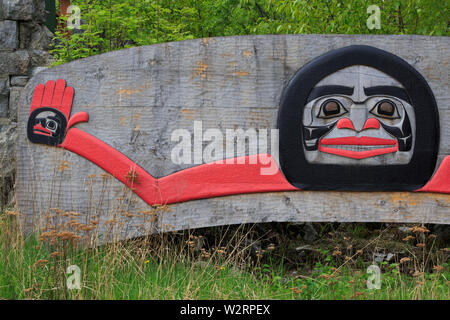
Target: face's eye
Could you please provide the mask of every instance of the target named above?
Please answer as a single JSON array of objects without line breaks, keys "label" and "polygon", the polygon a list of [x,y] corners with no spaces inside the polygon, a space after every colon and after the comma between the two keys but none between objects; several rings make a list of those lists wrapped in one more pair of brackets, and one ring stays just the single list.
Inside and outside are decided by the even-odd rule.
[{"label": "face's eye", "polygon": [[46,128],[52,131],[55,131],[57,129],[58,125],[56,121],[49,119],[48,119],[46,123]]},{"label": "face's eye", "polygon": [[379,117],[391,119],[395,119],[399,117],[396,105],[393,101],[389,100],[383,100],[379,102],[375,105],[375,107],[369,112]]},{"label": "face's eye", "polygon": [[340,102],[334,99],[328,99],[322,103],[319,113],[317,117],[320,118],[331,118],[340,116],[348,112],[342,105]]}]

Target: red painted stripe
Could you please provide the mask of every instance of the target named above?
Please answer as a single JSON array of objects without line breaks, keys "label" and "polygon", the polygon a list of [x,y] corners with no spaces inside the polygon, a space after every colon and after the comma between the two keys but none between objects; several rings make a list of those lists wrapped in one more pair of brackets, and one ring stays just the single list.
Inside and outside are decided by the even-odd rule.
[{"label": "red painted stripe", "polygon": [[74,125],[81,122],[88,122],[89,118],[88,114],[86,112],[82,111],[83,112],[78,112],[71,116],[67,125],[66,132]]},{"label": "red painted stripe", "polygon": [[58,109],[65,115],[68,120],[71,112],[71,111],[74,94],[74,91],[72,87],[66,87],[62,98],[61,105]]},{"label": "red painted stripe", "polygon": [[53,134],[52,133],[51,131],[46,128],[45,128],[39,123],[35,125],[34,125],[33,129],[35,130],[39,130],[49,135]]},{"label": "red painted stripe", "polygon": [[32,101],[31,103],[30,114],[36,109],[41,107],[41,104],[44,91],[44,85],[42,84],[38,84],[35,88],[33,95]]},{"label": "red painted stripe", "polygon": [[446,156],[441,163],[439,167],[436,171],[432,177],[425,186],[420,189],[415,191],[424,192],[428,192],[445,193],[450,194],[450,156]]},{"label": "red painted stripe", "polygon": [[[55,88],[52,100],[51,107],[58,109],[61,105],[62,100],[64,93],[66,85],[66,84],[65,80],[61,79],[58,79],[56,82]],[[71,114],[65,114],[67,118]]]},{"label": "red painted stripe", "polygon": [[325,147],[319,145],[319,150],[326,153],[342,156],[355,159],[362,159],[380,155],[396,152],[399,148],[397,146],[393,147],[376,149],[364,151],[353,151],[333,148]]},{"label": "red painted stripe", "polygon": [[[205,198],[238,194],[265,192],[299,190],[288,182],[284,177],[272,156],[268,155],[257,155],[257,164],[249,164],[249,156],[234,159],[237,161],[232,164],[217,162],[209,164],[205,164],[183,170],[159,179],[159,185],[167,203],[173,203]],[[271,164],[275,169],[272,175],[262,175],[261,170],[270,166]],[[262,164],[263,156],[270,160],[270,165]],[[246,164],[237,164],[242,162]]]},{"label": "red painted stripe", "polygon": [[323,139],[318,142],[322,145],[368,145],[366,146],[375,145],[396,145],[397,141],[393,139],[384,139],[380,138],[363,136],[361,137],[350,136],[350,137],[333,138]]},{"label": "red painted stripe", "polygon": [[[61,147],[73,152],[91,161],[133,190],[137,195],[149,205],[174,203],[197,199],[201,199],[236,194],[279,191],[299,190],[286,181],[273,158],[269,155],[257,155],[257,164],[250,164],[250,158],[256,156],[249,156],[242,158],[236,158],[233,164],[222,163],[218,162],[201,165],[174,173],[159,179],[155,178],[120,152],[96,138],[76,128],[72,128],[68,132],[65,140]],[[262,175],[260,171],[273,165],[273,175]],[[130,181],[127,177],[134,171],[137,175],[137,181]],[[244,164],[237,164],[243,159]]]},{"label": "red painted stripe", "polygon": [[[157,180],[127,157],[112,147],[98,139],[76,128],[73,128],[68,131],[64,143],[60,146],[89,160],[113,176],[135,192],[140,197],[146,202],[152,206],[155,202],[155,197]],[[134,172],[137,177],[136,182],[126,178]]]},{"label": "red painted stripe", "polygon": [[41,105],[45,107],[51,107],[54,90],[55,85],[55,81],[51,80],[50,80],[46,82],[43,96],[42,100]]}]

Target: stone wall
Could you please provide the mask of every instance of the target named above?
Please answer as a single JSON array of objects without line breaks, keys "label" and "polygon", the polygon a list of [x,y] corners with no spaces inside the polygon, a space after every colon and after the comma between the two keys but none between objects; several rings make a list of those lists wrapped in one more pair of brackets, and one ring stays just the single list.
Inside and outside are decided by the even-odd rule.
[{"label": "stone wall", "polygon": [[16,135],[17,112],[20,94],[28,79],[42,67],[51,64],[51,56],[48,51],[51,42],[52,34],[45,25],[46,15],[44,0],[0,0],[0,207],[12,201],[13,195],[11,191],[14,183],[15,167],[15,154],[14,150]]}]

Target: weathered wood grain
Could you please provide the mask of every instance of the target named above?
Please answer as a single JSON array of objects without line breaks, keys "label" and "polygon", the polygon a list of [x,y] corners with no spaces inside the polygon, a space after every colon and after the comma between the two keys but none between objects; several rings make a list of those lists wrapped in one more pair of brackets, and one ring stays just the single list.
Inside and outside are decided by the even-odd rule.
[{"label": "weathered wood grain", "polygon": [[[27,140],[25,128],[34,87],[39,83],[62,78],[76,90],[72,112],[87,111],[90,118],[88,123],[76,126],[110,144],[135,161],[154,176],[162,176],[193,165],[178,165],[170,162],[170,152],[175,144],[170,138],[174,129],[184,128],[192,132],[194,120],[202,120],[203,128],[233,129],[238,128],[275,128],[280,98],[283,88],[298,68],[317,56],[330,50],[353,44],[367,44],[389,51],[405,59],[424,75],[433,90],[439,107],[441,131],[439,159],[450,154],[450,114],[448,37],[404,36],[320,35],[280,35],[210,38],[133,48],[83,59],[42,71],[30,80],[24,91],[19,112],[19,140],[17,144],[18,173],[17,178],[17,200],[27,224],[34,224],[48,213],[50,208],[79,211],[86,219],[98,216],[103,222],[115,215],[127,226],[127,237],[144,234],[158,230],[143,222],[153,214],[139,216],[139,212],[150,208],[114,179],[102,177],[103,171],[88,161],[70,152],[31,143]],[[450,195],[406,193],[327,192],[283,192],[223,197],[171,205],[156,212],[158,225],[172,225],[174,230],[226,224],[271,221],[377,221],[450,223]],[[100,232],[107,236],[108,226],[100,224]],[[126,212],[134,214],[133,219],[122,215]]]}]

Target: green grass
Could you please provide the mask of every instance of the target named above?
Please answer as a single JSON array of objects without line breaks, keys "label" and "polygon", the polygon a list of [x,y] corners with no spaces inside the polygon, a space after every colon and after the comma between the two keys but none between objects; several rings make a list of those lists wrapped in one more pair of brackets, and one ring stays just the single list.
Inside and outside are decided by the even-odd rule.
[{"label": "green grass", "polygon": [[[412,275],[400,273],[400,263],[381,263],[381,289],[368,289],[366,283],[369,276],[365,270],[370,263],[358,263],[361,267],[340,262],[327,250],[322,250],[323,259],[319,261],[307,272],[287,271],[283,258],[276,257],[273,251],[266,251],[256,259],[248,254],[248,248],[229,243],[205,255],[206,250],[196,250],[189,245],[192,235],[180,236],[163,235],[156,237],[106,245],[91,249],[71,247],[71,241],[42,242],[34,237],[23,238],[9,218],[3,215],[0,228],[0,299],[449,299],[449,283],[450,273],[447,263],[442,263],[439,270]],[[68,290],[66,286],[66,270],[68,265],[78,265],[81,270],[81,290]],[[52,252],[61,252],[57,257]]]}]

